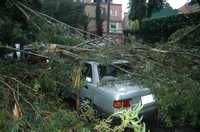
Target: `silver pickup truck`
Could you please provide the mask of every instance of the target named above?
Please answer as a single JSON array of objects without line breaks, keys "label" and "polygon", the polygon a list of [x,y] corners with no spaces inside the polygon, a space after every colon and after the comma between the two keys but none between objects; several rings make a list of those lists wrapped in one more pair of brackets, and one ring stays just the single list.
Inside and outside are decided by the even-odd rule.
[{"label": "silver pickup truck", "polygon": [[134,83],[129,80],[129,76],[126,70],[130,68],[129,62],[124,60],[117,60],[119,61],[114,61],[110,64],[105,65],[98,63],[95,61],[87,61],[84,66],[82,74],[86,82],[85,86],[81,88],[80,93],[81,100],[82,99],[88,99],[100,110],[106,114],[111,114],[115,112],[119,112],[124,109],[128,109],[136,104],[140,103],[144,106],[141,112],[142,115],[146,114],[150,114],[156,111],[156,104],[153,96],[150,90]]}]

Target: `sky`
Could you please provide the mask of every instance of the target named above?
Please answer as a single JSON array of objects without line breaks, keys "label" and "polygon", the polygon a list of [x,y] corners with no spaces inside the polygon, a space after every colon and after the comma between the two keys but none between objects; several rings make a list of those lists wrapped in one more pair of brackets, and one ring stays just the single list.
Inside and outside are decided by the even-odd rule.
[{"label": "sky", "polygon": [[[167,0],[168,3],[175,9],[176,9],[182,6],[187,2],[191,0]],[[113,0],[113,2],[118,4],[122,4],[123,8],[123,12],[127,12],[128,11],[127,7],[128,9],[128,1],[130,0]]]}]

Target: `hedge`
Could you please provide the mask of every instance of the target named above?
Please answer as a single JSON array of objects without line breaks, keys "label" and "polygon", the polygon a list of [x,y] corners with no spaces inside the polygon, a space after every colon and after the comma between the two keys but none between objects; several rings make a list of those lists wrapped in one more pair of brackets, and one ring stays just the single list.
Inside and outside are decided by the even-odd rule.
[{"label": "hedge", "polygon": [[196,13],[187,14],[183,14],[175,15],[167,17],[156,18],[152,19],[147,19],[143,20],[140,24],[140,30],[137,32],[136,32],[129,28],[129,29],[124,30],[125,35],[132,34],[136,36],[137,37],[141,38],[146,41],[153,42],[157,42],[163,40],[167,40],[169,36],[177,30],[186,26],[190,26],[195,25],[200,23],[200,12],[194,12]]}]

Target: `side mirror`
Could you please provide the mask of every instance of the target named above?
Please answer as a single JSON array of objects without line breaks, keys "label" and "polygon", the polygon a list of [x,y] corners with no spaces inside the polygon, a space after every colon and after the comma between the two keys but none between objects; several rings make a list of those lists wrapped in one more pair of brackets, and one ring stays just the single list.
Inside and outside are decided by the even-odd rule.
[{"label": "side mirror", "polygon": [[91,83],[92,82],[92,78],[90,77],[86,77],[86,82]]}]

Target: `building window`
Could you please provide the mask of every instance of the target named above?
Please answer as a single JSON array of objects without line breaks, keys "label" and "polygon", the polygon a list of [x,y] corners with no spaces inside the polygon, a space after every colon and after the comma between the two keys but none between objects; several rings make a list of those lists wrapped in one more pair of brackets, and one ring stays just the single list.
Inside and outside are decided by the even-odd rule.
[{"label": "building window", "polygon": [[117,28],[117,23],[111,22],[110,25],[110,29],[112,30],[116,30]]},{"label": "building window", "polygon": [[[107,2],[106,3],[110,0],[103,0],[103,2]],[[109,1],[112,3],[112,0]]]},{"label": "building window", "polygon": [[[100,0],[100,2],[105,3],[109,2],[107,1],[109,0]],[[91,3],[96,3],[97,0],[91,0]],[[109,1],[112,3],[112,0]]]},{"label": "building window", "polygon": [[112,33],[117,32],[118,32],[119,29],[120,31],[120,23],[118,22],[111,22],[110,25],[110,32],[114,32]]},{"label": "building window", "polygon": [[110,16],[117,16],[117,10],[110,10]]},{"label": "building window", "polygon": [[[98,1],[96,0],[92,0],[92,3],[96,3]],[[100,1],[101,3],[101,0]]]}]

